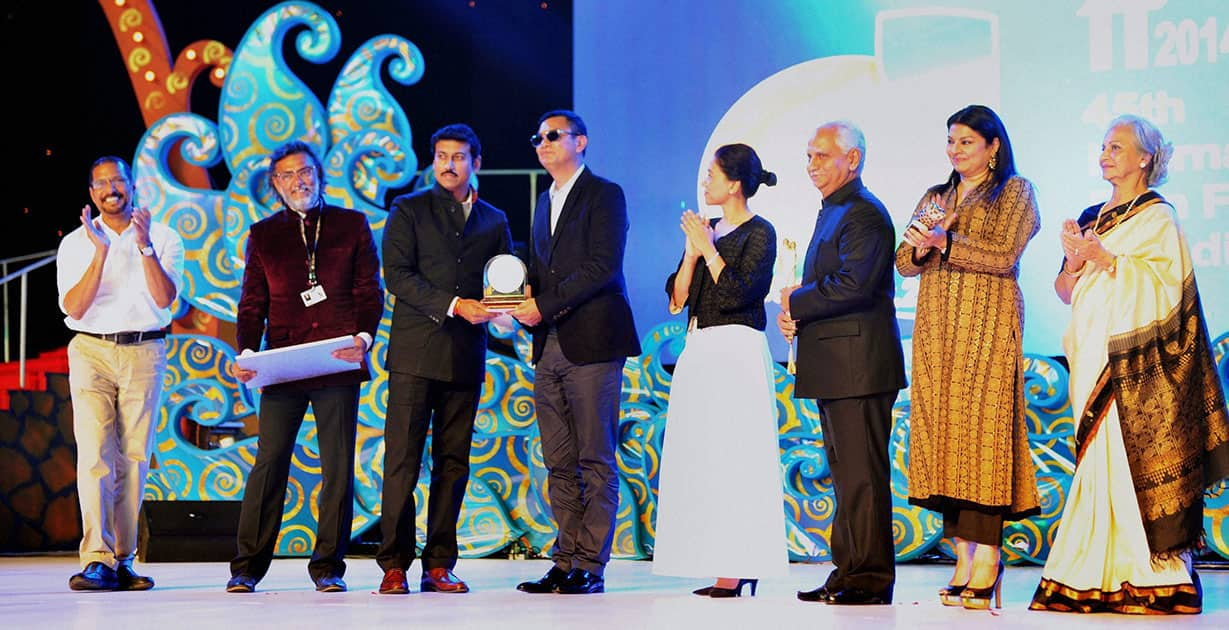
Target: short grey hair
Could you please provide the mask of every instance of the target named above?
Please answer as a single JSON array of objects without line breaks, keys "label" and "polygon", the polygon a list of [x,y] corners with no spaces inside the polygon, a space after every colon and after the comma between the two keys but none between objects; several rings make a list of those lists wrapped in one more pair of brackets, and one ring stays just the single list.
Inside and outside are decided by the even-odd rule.
[{"label": "short grey hair", "polygon": [[857,169],[860,174],[867,158],[865,137],[858,125],[846,120],[836,120],[821,125],[819,129],[834,129],[836,143],[843,153],[855,148],[859,151],[861,158]]},{"label": "short grey hair", "polygon": [[1157,126],[1147,119],[1134,115],[1127,114],[1119,116],[1109,123],[1108,131],[1120,127],[1129,127],[1133,133],[1137,149],[1150,156],[1148,163],[1145,168],[1146,182],[1149,187],[1161,185],[1167,180],[1168,164],[1173,154],[1173,144],[1166,140]]}]

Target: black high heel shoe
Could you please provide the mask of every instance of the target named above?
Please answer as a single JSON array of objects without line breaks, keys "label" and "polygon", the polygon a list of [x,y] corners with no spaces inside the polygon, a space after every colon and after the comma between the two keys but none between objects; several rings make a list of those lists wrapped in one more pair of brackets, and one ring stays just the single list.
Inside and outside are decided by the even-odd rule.
[{"label": "black high heel shoe", "polygon": [[1001,589],[1005,567],[1004,563],[1000,559],[996,578],[993,584],[984,588],[966,588],[961,594],[961,602],[964,608],[969,609],[985,610],[990,608],[990,595],[994,595],[996,608],[1002,608],[1001,599]]},{"label": "black high heel shoe", "polygon": [[941,603],[945,606],[962,606],[962,594],[967,586],[967,581],[965,584],[955,585],[950,584],[938,590]]},{"label": "black high heel shoe", "polygon": [[737,586],[732,589],[721,588],[715,585],[695,590],[693,594],[715,598],[721,598],[740,597],[744,585],[750,585],[750,596],[755,596],[757,591],[758,579],[739,579]]}]

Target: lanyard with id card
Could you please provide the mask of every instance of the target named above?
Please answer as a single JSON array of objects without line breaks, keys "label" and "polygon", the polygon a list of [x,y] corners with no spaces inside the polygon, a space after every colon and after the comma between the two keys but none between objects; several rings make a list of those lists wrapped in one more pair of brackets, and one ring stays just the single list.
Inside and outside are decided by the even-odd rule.
[{"label": "lanyard with id card", "polygon": [[327,299],[323,286],[318,283],[316,271],[316,255],[319,243],[321,227],[323,220],[323,211],[317,219],[314,241],[309,248],[304,225],[305,219],[300,220],[300,231],[307,255],[308,276],[309,288],[301,292],[300,296],[305,306],[310,307]]}]

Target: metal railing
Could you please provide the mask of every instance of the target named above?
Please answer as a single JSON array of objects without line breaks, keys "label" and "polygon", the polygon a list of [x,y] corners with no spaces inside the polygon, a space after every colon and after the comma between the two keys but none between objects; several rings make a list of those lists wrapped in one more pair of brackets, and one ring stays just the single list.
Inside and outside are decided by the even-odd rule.
[{"label": "metal railing", "polygon": [[[11,350],[10,307],[8,284],[11,280],[20,279],[20,299],[18,351],[19,357],[19,387],[25,388],[26,370],[27,318],[28,308],[28,277],[30,273],[55,261],[57,252],[55,249],[0,260],[0,289],[3,293],[3,351],[5,364],[11,360],[10,354]],[[8,271],[10,265],[30,260],[36,260],[12,273]]]},{"label": "metal railing", "polygon": [[548,175],[544,169],[483,169],[476,172],[479,178],[490,176],[524,176],[528,177],[529,183],[529,195],[528,204],[531,226],[539,193],[538,190],[538,177]]},{"label": "metal railing", "polygon": [[[3,362],[7,363],[11,361],[11,347],[10,302],[8,288],[8,282],[20,279],[20,307],[18,340],[19,370],[19,386],[25,388],[27,333],[28,294],[28,277],[30,273],[55,261],[57,252],[55,249],[0,260],[0,290],[3,294]],[[531,222],[538,196],[538,177],[546,175],[545,169],[488,169],[479,171],[479,176],[519,176],[528,178],[529,188],[528,206],[530,211]],[[32,260],[36,261],[9,274],[10,265]]]}]

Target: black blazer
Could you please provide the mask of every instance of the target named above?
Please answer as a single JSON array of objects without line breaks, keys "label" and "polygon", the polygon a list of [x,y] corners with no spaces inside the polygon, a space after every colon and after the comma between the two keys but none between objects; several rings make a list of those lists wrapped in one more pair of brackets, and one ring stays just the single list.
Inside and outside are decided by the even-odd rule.
[{"label": "black blazer", "polygon": [[903,355],[894,304],[894,229],[885,207],[857,178],[825,198],[805,259],[802,286],[790,295],[790,315],[799,322],[795,396],[802,398],[834,399],[864,396],[898,390],[905,386]]},{"label": "black blazer", "polygon": [[623,261],[629,225],[624,194],[620,186],[596,175],[587,166],[576,180],[565,202],[553,236],[550,231],[550,205],[549,190],[541,194],[536,207],[530,246],[529,281],[543,321],[533,329],[534,357],[541,357],[550,326],[556,329],[562,352],[569,361],[579,364],[620,359],[639,355],[641,350],[627,294],[623,270]]},{"label": "black blazer", "polygon": [[448,318],[447,311],[454,297],[482,299],[484,266],[492,256],[511,252],[511,239],[506,213],[479,199],[474,202],[469,218],[465,221],[462,205],[437,184],[433,188],[399,196],[393,200],[383,238],[383,263],[386,286],[395,299],[385,370],[455,383],[480,383],[484,380],[487,342],[486,325],[474,325],[457,315]]}]

